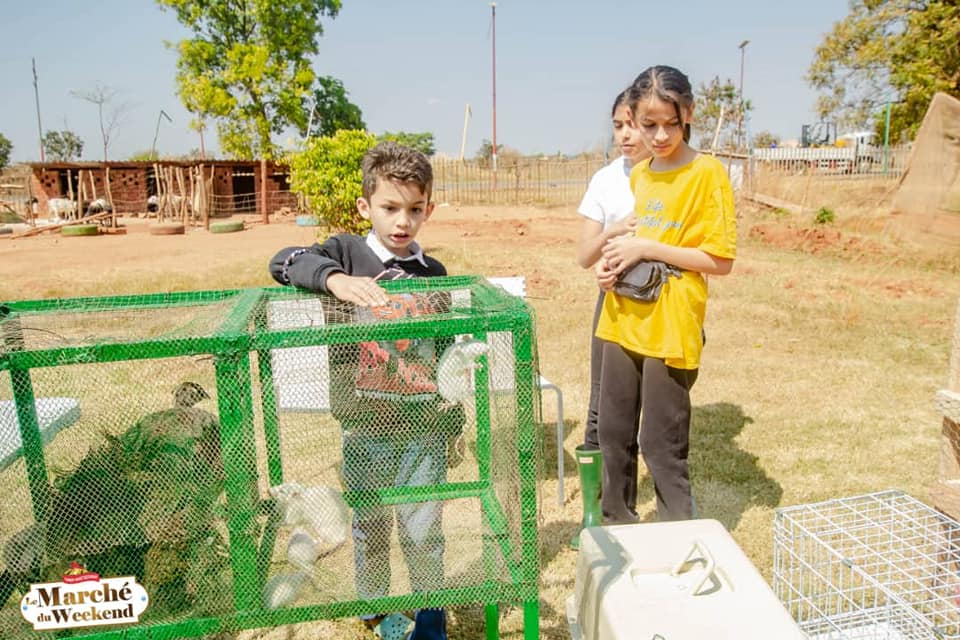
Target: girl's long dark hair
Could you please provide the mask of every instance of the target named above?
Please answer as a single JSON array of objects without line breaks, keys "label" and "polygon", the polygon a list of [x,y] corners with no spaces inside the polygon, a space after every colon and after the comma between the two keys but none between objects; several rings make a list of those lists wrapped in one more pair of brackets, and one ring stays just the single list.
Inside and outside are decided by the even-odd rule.
[{"label": "girl's long dark hair", "polygon": [[619,93],[615,99],[611,111],[611,118],[615,117],[618,106],[624,105],[630,107],[631,104],[629,95],[630,89],[629,87]]},{"label": "girl's long dark hair", "polygon": [[637,104],[641,101],[649,98],[654,95],[660,99],[673,104],[679,121],[684,123],[684,131],[683,138],[685,142],[689,142],[691,132],[690,123],[684,121],[683,113],[693,105],[693,91],[689,80],[685,74],[673,67],[662,65],[656,65],[648,68],[639,74],[628,90],[628,99],[631,110],[636,112]]}]

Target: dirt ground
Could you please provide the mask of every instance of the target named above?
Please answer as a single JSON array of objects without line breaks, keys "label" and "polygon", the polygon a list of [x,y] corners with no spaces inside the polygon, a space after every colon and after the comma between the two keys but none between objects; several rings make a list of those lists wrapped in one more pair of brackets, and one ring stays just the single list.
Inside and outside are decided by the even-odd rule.
[{"label": "dirt ground", "polygon": [[[739,232],[739,255],[733,276],[711,283],[710,358],[697,385],[696,403],[701,421],[712,420],[719,432],[700,435],[696,449],[701,506],[728,527],[762,572],[770,568],[772,507],[823,496],[819,483],[835,485],[830,491],[856,491],[895,476],[908,489],[915,489],[912,471],[878,476],[878,461],[899,469],[899,458],[891,454],[853,456],[857,447],[824,448],[808,431],[843,429],[851,407],[865,405],[863,416],[851,420],[869,430],[872,454],[879,434],[887,433],[888,448],[903,457],[904,443],[896,438],[900,428],[912,432],[919,406],[929,412],[931,388],[941,381],[955,315],[959,254],[927,273],[919,273],[922,253],[908,253],[883,235],[884,216],[839,219],[835,225],[813,225],[809,220],[742,208]],[[581,499],[572,450],[581,441],[587,397],[589,326],[597,289],[589,272],[576,266],[575,252],[581,222],[573,207],[463,207],[441,203],[419,236],[425,250],[445,263],[452,274],[525,275],[528,297],[536,311],[540,370],[563,390],[565,473],[557,473],[553,396],[544,397],[544,474],[540,485],[541,535],[541,638],[569,638],[563,603],[572,590],[577,556],[567,544],[579,521]],[[274,285],[266,269],[269,258],[283,246],[311,244],[317,228],[296,226],[293,216],[278,217],[267,224],[250,215],[242,232],[215,235],[198,228],[180,236],[152,236],[144,219],[124,220],[127,234],[67,238],[54,233],[19,239],[0,236],[0,301],[27,299]],[[905,354],[895,365],[899,372],[911,365],[936,380],[907,381],[900,394],[888,384],[864,382],[864,370],[882,372],[895,366],[886,360],[869,360],[859,346],[876,344],[880,353]],[[246,635],[242,639],[306,640],[318,637],[360,638],[345,621],[327,633],[308,625],[298,630]],[[456,611],[451,638],[479,639],[483,611]],[[504,613],[502,638],[520,638],[520,612]],[[939,421],[927,420],[933,427],[918,459],[931,460]],[[641,486],[644,515],[654,518],[653,490],[649,482]],[[803,403],[823,409],[806,419],[790,405]],[[822,457],[849,451],[852,459],[816,464]],[[723,454],[711,471],[704,471],[710,450]],[[565,501],[557,505],[558,478],[565,477]],[[823,384],[831,389],[831,402],[819,403]],[[774,375],[788,357],[792,375]],[[841,349],[852,352],[843,358],[833,357]],[[718,469],[738,469],[728,478]],[[874,387],[884,392],[859,396]]]},{"label": "dirt ground", "polygon": [[[263,224],[259,216],[246,216],[243,232],[212,234],[200,228],[190,229],[183,235],[159,236],[148,234],[148,221],[140,217],[121,220],[126,234],[66,237],[55,231],[24,238],[0,237],[0,300],[30,299],[108,293],[120,294],[179,289],[238,287],[271,283],[265,267],[270,256],[284,246],[314,243],[317,229],[297,226],[293,216],[271,218],[270,224]],[[501,249],[514,245],[529,246],[531,240],[548,250],[563,246],[572,253],[579,222],[571,210],[521,207],[469,207],[439,206],[420,236],[424,247],[433,254],[441,247],[487,248],[493,243]],[[518,258],[518,264],[503,263],[496,272],[515,275],[524,262]],[[528,274],[535,288],[538,275]],[[199,278],[200,286],[185,283]]]},{"label": "dirt ground", "polygon": [[[69,296],[102,291],[105,284],[117,287],[110,293],[131,293],[163,290],[166,282],[174,289],[197,287],[175,285],[193,279],[209,280],[212,288],[269,284],[264,262],[282,246],[313,243],[318,228],[297,226],[293,215],[272,216],[266,225],[259,215],[234,216],[245,221],[244,232],[213,234],[199,227],[187,229],[184,235],[156,236],[147,232],[151,221],[143,218],[122,218],[123,233],[68,237],[53,231],[21,239],[0,234],[0,299],[25,299]],[[490,253],[507,258],[505,263],[492,265],[496,275],[526,274],[531,287],[548,286],[555,280],[541,270],[535,257],[527,255],[532,244],[551,254],[566,253],[572,259],[581,221],[573,206],[546,208],[527,206],[458,206],[441,203],[421,233],[421,241],[428,252],[446,254],[449,266],[456,266],[456,258],[480,251],[479,264],[487,266],[483,254]],[[892,248],[882,237],[888,217],[857,218],[835,226],[806,224],[802,221],[764,218],[761,208],[744,209],[739,232],[742,243],[748,239],[774,248],[851,258],[882,259]],[[250,265],[234,275],[236,282],[231,286],[230,270],[243,263]],[[14,232],[27,228],[19,224]],[[263,267],[259,277],[253,272]]]}]

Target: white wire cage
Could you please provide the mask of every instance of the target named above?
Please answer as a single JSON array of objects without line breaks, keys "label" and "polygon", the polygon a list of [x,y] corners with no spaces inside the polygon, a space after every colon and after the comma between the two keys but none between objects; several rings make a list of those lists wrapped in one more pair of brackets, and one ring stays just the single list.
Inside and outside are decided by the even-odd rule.
[{"label": "white wire cage", "polygon": [[778,509],[775,515],[773,585],[775,593],[811,640],[899,640],[960,638],[960,523],[898,490],[870,494]]}]

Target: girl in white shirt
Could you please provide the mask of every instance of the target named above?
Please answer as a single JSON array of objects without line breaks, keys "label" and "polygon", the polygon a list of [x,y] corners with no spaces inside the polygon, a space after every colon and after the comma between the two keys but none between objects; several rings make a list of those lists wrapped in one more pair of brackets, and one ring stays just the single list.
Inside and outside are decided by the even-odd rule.
[{"label": "girl in white shirt", "polygon": [[[622,91],[615,99],[612,110],[613,136],[621,155],[593,175],[577,212],[583,217],[577,256],[579,266],[590,269],[601,256],[602,248],[610,238],[634,232],[636,223],[634,212],[634,197],[629,184],[629,176],[633,166],[651,155],[641,141],[640,133],[634,122],[626,91]],[[599,475],[601,471],[597,415],[599,397],[602,342],[592,336],[591,343],[591,367],[590,396],[585,429],[584,444],[576,448],[584,506],[582,527],[600,525],[599,496]],[[599,291],[590,335],[595,333],[598,315],[602,305],[604,291]],[[633,495],[626,497],[628,504],[636,505],[637,468],[633,464]],[[578,544],[578,533],[571,543],[576,548]],[[638,456],[639,451],[632,451],[634,461]]]}]

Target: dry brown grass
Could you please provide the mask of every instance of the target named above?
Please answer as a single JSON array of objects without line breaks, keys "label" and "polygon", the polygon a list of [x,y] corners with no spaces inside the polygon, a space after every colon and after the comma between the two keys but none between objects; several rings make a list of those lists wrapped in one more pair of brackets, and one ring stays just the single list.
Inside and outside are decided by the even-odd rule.
[{"label": "dry brown grass", "polygon": [[874,211],[888,203],[899,182],[896,176],[885,177],[878,175],[826,175],[813,173],[799,174],[791,174],[759,170],[754,177],[754,189],[758,192],[786,200],[805,207],[815,209],[826,205],[838,211]]},{"label": "dry brown grass", "polygon": [[[732,276],[712,279],[707,324],[708,339],[700,378],[693,390],[692,480],[703,516],[721,520],[764,575],[770,576],[774,508],[895,487],[924,500],[934,478],[940,420],[933,408],[933,393],[945,383],[959,287],[956,255],[931,263],[921,248],[890,240],[868,225],[853,233],[848,226],[855,212],[835,203],[841,238],[859,237],[875,248],[850,254],[837,242],[812,253],[801,244],[787,249],[749,235],[750,227],[762,223],[803,229],[809,222],[750,207],[742,210],[739,256]],[[567,638],[563,601],[572,592],[576,554],[566,545],[581,515],[573,449],[582,439],[587,396],[589,324],[596,292],[590,273],[576,267],[574,257],[579,221],[572,207],[548,209],[524,208],[440,207],[422,234],[423,243],[455,273],[527,276],[529,299],[536,311],[541,370],[564,390],[567,504],[557,507],[553,403],[545,400],[544,477],[541,495],[542,572],[541,585],[542,638]],[[228,288],[268,284],[265,261],[279,246],[309,242],[309,231],[289,225],[259,226],[240,234],[209,236],[202,233],[134,245],[137,236],[86,240],[43,238],[0,244],[0,299],[175,289]],[[242,634],[279,640],[323,637],[362,638],[356,623],[341,621]],[[481,612],[461,609],[452,612],[451,638],[483,638]],[[521,638],[520,610],[504,611],[502,638]],[[655,510],[650,479],[644,475],[640,486],[641,516],[652,518]],[[875,192],[856,195],[838,186],[837,193],[867,209]]]}]

